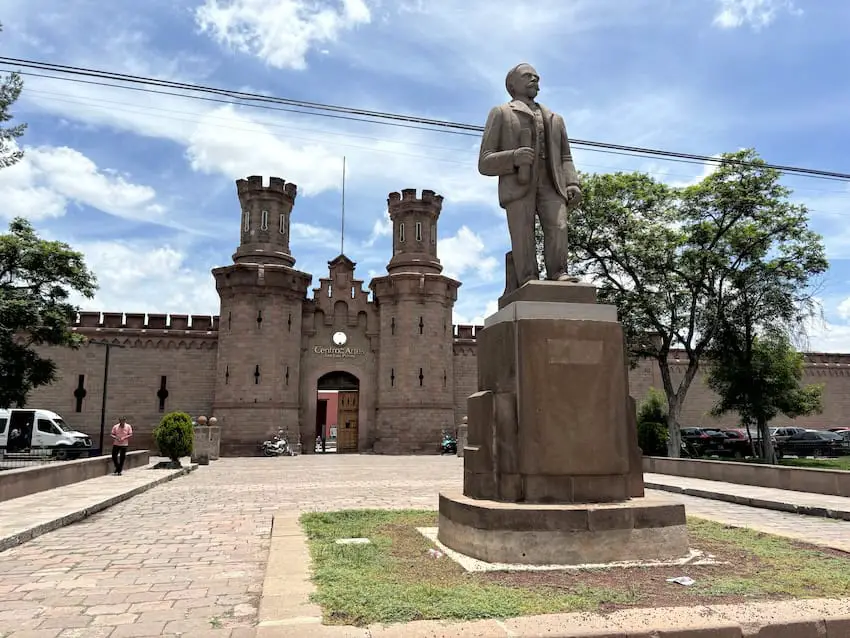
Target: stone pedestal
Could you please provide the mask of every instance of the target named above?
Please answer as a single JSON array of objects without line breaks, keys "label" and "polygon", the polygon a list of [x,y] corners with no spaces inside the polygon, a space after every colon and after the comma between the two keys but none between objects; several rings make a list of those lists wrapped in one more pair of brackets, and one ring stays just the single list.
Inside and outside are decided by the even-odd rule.
[{"label": "stone pedestal", "polygon": [[[597,304],[595,288],[587,284],[534,281],[502,296],[499,311],[485,320],[485,327],[477,332],[479,391],[468,399],[468,440],[465,446],[463,496],[441,495],[439,540],[451,548],[492,562],[569,563],[577,556],[582,563],[654,558],[652,544],[661,544],[666,558],[686,556],[688,550],[684,506],[645,500],[633,404],[629,396],[623,334],[614,306]],[[534,560],[510,548],[523,539],[531,544],[552,545],[538,551]],[[467,516],[470,511],[476,512],[474,522]],[[562,559],[549,561],[556,554]]]},{"label": "stone pedestal", "polygon": [[673,560],[687,555],[688,547],[685,513],[683,505],[645,498],[622,502],[590,505],[582,504],[551,505],[501,502],[474,499],[458,494],[441,494],[439,504],[439,540],[445,545],[468,556],[491,563],[543,565],[570,565],[601,564],[625,561]]},{"label": "stone pedestal", "polygon": [[220,456],[221,433],[220,426],[208,426],[209,434],[209,456],[210,460],[219,460]]},{"label": "stone pedestal", "polygon": [[209,427],[205,425],[198,425],[193,428],[194,432],[194,436],[193,449],[191,457],[191,462],[200,465],[209,465],[210,459],[210,444]]}]

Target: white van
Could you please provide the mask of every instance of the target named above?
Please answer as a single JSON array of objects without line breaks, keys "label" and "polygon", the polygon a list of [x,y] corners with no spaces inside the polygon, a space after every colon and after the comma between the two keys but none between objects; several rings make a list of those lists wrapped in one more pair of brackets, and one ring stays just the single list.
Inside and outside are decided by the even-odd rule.
[{"label": "white van", "polygon": [[87,456],[92,446],[90,437],[69,427],[59,414],[51,411],[40,409],[0,409],[0,453],[7,455],[18,454],[38,456],[53,456],[60,460]]}]

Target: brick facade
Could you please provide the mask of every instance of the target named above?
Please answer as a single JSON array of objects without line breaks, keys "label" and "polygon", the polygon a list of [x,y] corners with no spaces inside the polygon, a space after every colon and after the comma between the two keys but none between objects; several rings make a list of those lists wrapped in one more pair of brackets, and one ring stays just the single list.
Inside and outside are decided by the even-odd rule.
[{"label": "brick facade", "polygon": [[[289,226],[298,188],[274,177],[265,187],[261,177],[236,182],[242,210],[240,244],[230,265],[212,270],[222,305],[218,316],[82,312],[72,329],[94,340],[78,350],[44,348],[59,367],[59,380],[32,393],[29,405],[57,411],[71,424],[98,439],[103,385],[105,347],[93,341],[124,345],[110,350],[106,429],[123,414],[135,427],[138,447],[152,446],[151,432],[166,411],[181,410],[194,415],[216,416],[222,428],[222,453],[232,455],[256,454],[259,442],[282,428],[293,441],[300,438],[305,454],[314,451],[318,383],[329,374],[348,373],[359,381],[357,450],[391,454],[438,452],[442,428],[453,428],[466,413],[466,398],[477,390],[476,325],[451,325],[452,311],[460,283],[443,275],[436,249],[437,226],[443,199],[427,189],[418,196],[415,188],[389,194],[388,207],[393,226],[393,253],[385,274],[371,281],[372,299],[355,276],[355,263],[342,254],[329,263],[329,272],[308,295],[313,275],[297,271],[289,244]],[[825,414],[796,420],[809,428],[848,425],[844,417],[850,407],[850,354],[807,354],[806,382],[825,383]],[[681,418],[683,425],[735,424],[734,414],[719,421],[707,416],[714,399],[699,373],[688,395]],[[631,394],[640,402],[650,387],[662,387],[657,366],[647,361],[630,373]],[[674,366],[674,376],[684,373],[684,364]]]}]

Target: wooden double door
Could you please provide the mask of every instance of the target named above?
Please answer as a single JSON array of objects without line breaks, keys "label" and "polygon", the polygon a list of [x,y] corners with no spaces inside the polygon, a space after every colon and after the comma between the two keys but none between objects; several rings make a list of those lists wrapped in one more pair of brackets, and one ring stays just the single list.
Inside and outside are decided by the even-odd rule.
[{"label": "wooden double door", "polygon": [[354,453],[358,452],[358,437],[359,391],[339,391],[338,396],[337,435],[337,453]]}]

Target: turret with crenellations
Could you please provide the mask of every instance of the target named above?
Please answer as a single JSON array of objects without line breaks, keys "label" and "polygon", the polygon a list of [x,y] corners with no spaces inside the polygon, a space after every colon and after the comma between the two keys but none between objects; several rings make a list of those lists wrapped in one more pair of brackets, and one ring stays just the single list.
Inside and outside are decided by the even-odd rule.
[{"label": "turret with crenellations", "polygon": [[442,267],[437,255],[437,225],[444,198],[429,190],[424,190],[420,199],[415,188],[388,194],[388,208],[394,231],[393,255],[387,266],[387,275],[374,278],[370,284],[380,315],[380,359],[378,369],[378,409],[374,450],[380,453],[430,453],[433,449],[433,441],[439,440],[442,429],[453,429],[456,421],[454,387],[452,312],[460,282],[442,275]]},{"label": "turret with crenellations", "polygon": [[438,274],[442,272],[442,266],[437,256],[437,222],[442,209],[443,197],[430,190],[423,190],[421,198],[416,197],[417,193],[416,189],[405,189],[400,192],[390,192],[387,202],[389,215],[393,225],[393,255],[386,269],[391,274],[399,272],[413,272]]},{"label": "turret with crenellations", "polygon": [[290,252],[290,217],[297,195],[297,186],[277,177],[271,177],[268,186],[263,186],[263,176],[252,176],[245,179],[236,180],[237,192],[242,211],[240,244],[232,259],[237,263],[280,264],[292,267],[296,263]]}]

